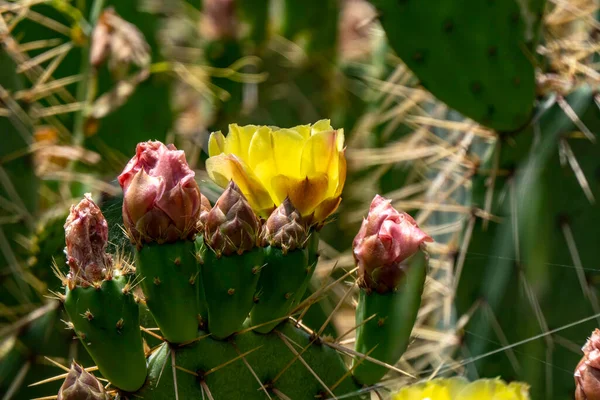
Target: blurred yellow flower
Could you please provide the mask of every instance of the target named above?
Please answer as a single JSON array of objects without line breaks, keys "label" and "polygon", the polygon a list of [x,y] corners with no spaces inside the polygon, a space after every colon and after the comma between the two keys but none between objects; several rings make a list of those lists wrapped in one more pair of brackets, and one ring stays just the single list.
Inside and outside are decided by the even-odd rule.
[{"label": "blurred yellow flower", "polygon": [[209,158],[205,164],[210,178],[222,187],[226,187],[231,179],[237,184],[255,211],[263,218],[267,218],[271,211],[282,203],[287,196],[304,217],[312,215],[311,223],[315,224],[321,222],[336,210],[341,200],[341,193],[346,179],[346,163],[344,153],[344,136],[343,129],[334,130],[331,126],[329,120],[321,120],[312,125],[302,125],[287,129],[253,125],[241,126],[230,124],[227,138],[220,132],[211,133],[209,144]]},{"label": "blurred yellow flower", "polygon": [[448,379],[435,379],[430,381],[408,386],[403,388],[393,396],[393,400],[529,400],[529,386],[523,383],[513,382],[508,384],[499,379],[482,379],[474,381],[470,383],[464,378],[450,378]]}]

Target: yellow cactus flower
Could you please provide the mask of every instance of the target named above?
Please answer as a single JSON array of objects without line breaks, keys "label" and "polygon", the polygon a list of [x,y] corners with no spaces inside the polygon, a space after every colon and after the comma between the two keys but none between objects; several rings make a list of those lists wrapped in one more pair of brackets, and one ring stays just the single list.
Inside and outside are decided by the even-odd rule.
[{"label": "yellow cactus flower", "polygon": [[316,224],[321,222],[338,208],[346,176],[346,163],[344,153],[344,136],[343,129],[334,130],[331,126],[329,120],[321,120],[312,125],[302,125],[287,129],[254,125],[240,126],[232,124],[226,137],[219,131],[211,134],[209,142],[209,158],[206,163],[207,170],[211,179],[220,186],[225,188],[231,179],[237,184],[255,211],[263,218],[267,218],[272,210],[283,202],[287,196],[303,216],[312,216],[311,223]]},{"label": "yellow cactus flower", "polygon": [[393,396],[393,400],[529,400],[529,389],[528,385],[518,382],[513,382],[508,384],[499,379],[482,379],[474,381],[470,383],[464,378],[453,378],[445,379],[441,378],[408,386],[403,388]]}]

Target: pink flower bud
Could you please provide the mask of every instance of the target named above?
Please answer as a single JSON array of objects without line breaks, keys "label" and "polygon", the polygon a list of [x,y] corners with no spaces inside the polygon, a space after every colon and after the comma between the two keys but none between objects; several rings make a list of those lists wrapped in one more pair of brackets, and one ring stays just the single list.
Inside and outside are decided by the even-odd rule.
[{"label": "pink flower bud", "polygon": [[101,281],[112,264],[112,259],[105,251],[108,240],[108,225],[99,207],[94,203],[89,194],[85,194],[84,199],[77,204],[71,206],[69,215],[64,225],[65,232],[67,264],[70,268],[70,280],[75,284],[87,286],[96,281]]},{"label": "pink flower bud", "polygon": [[88,372],[75,362],[73,362],[70,370],[58,393],[57,400],[106,400],[108,399],[103,386],[97,378]]},{"label": "pink flower bud", "polygon": [[575,396],[575,400],[600,400],[600,330],[596,329],[588,340],[583,348],[584,355],[576,368],[574,375],[576,387]]},{"label": "pink flower bud", "polygon": [[260,228],[260,222],[238,186],[232,180],[228,187],[219,198],[212,209],[208,212],[205,224],[205,239],[210,248],[219,256],[224,255],[230,255],[234,253],[241,254],[255,247],[257,241]]},{"label": "pink flower bud", "polygon": [[375,290],[382,293],[394,290],[400,282],[404,274],[404,267],[400,264],[418,251],[422,243],[434,241],[427,234],[420,230],[413,218],[405,212],[399,212],[391,206],[391,201],[376,195],[371,204],[368,216],[364,219],[361,227],[353,242],[353,253],[359,269],[359,278],[361,287]]},{"label": "pink flower bud", "polygon": [[139,245],[143,242],[149,242],[156,241],[160,243],[171,242],[192,237],[197,231],[198,220],[200,215],[202,201],[199,188],[194,178],[195,174],[188,166],[184,152],[176,149],[173,144],[166,146],[158,141],[149,141],[138,144],[135,156],[129,162],[118,178],[120,184],[124,191],[123,212],[124,225],[128,232],[131,240]]}]

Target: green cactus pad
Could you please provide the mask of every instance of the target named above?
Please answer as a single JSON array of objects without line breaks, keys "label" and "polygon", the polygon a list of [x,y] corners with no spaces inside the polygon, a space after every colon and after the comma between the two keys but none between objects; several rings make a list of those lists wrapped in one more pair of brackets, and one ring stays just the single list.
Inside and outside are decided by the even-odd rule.
[{"label": "green cactus pad", "polygon": [[316,268],[319,257],[318,247],[319,243],[320,237],[319,233],[313,230],[308,238],[308,241],[306,245],[306,248],[308,252],[308,262],[307,273],[305,278],[301,286],[296,292],[294,298],[293,305],[297,305],[301,303],[306,292],[308,288],[312,277]]},{"label": "green cactus pad", "polygon": [[268,333],[283,321],[280,320],[261,326],[260,325],[284,317],[290,310],[300,290],[310,280],[308,261],[308,249],[296,249],[284,255],[281,249],[270,246],[264,249],[265,255],[265,266],[261,271],[257,291],[255,297],[255,304],[250,315],[251,326],[256,326],[255,330],[260,333]]},{"label": "green cactus pad", "polygon": [[219,339],[226,338],[240,329],[252,308],[254,304],[254,298],[264,257],[262,248],[256,248],[241,255],[224,256],[217,258],[214,252],[207,250],[201,270],[208,309],[208,327],[212,337]]},{"label": "green cactus pad", "polygon": [[[357,324],[355,350],[361,353],[388,364],[393,365],[398,361],[408,346],[411,332],[420,306],[422,293],[426,276],[427,264],[425,255],[420,251],[409,261],[410,265],[404,280],[399,286],[396,291],[384,294],[373,292],[369,295],[364,289],[360,289],[358,306],[356,312],[356,323]],[[354,369],[353,374],[357,381],[365,385],[372,385],[378,382],[389,369],[369,361],[364,360]],[[364,322],[374,314],[378,315],[368,321]]]},{"label": "green cactus pad", "polygon": [[140,388],[146,380],[146,363],[139,324],[139,309],[132,293],[124,289],[128,282],[128,278],[124,275],[111,280],[103,281],[100,287],[76,287],[72,290],[66,289],[65,307],[77,335],[103,375],[116,387],[126,391],[134,391]]},{"label": "green cactus pad", "polygon": [[197,294],[199,301],[199,323],[200,329],[206,329],[208,321],[208,307],[206,301],[206,296],[204,291],[204,287],[201,269],[204,262],[204,258],[208,249],[204,241],[203,235],[198,235],[195,241],[196,255],[196,259],[198,263],[198,282],[196,286]]},{"label": "green cactus pad", "polygon": [[432,4],[411,0],[370,0],[379,10],[381,23],[386,32],[390,45],[421,81],[424,87],[449,106],[478,122],[500,131],[510,131],[519,129],[527,123],[531,116],[535,94],[534,66],[528,45],[536,38],[539,15],[531,15],[531,8],[544,9],[538,1],[522,10],[517,0],[488,1],[472,0],[460,2],[450,1],[440,1]]},{"label": "green cactus pad", "polygon": [[192,340],[197,337],[199,324],[200,308],[199,273],[197,264],[195,244],[193,241],[179,241],[174,243],[164,244],[147,244],[136,253],[136,264],[137,272],[141,279],[141,285],[148,307],[160,329],[164,338],[173,343],[182,343]]},{"label": "green cactus pad", "polygon": [[[176,350],[176,366],[201,374],[198,377],[177,369],[177,391],[180,399],[202,399],[201,375],[232,360],[236,360],[204,377],[204,381],[214,399],[242,399],[246,400],[267,399],[267,395],[261,388],[260,383],[269,387],[269,383],[275,381],[272,386],[290,399],[299,400],[313,400],[320,394],[322,399],[332,397],[309,370],[298,359],[286,368],[295,356],[285,343],[282,337],[300,353],[304,347],[310,346],[302,354],[302,358],[329,389],[341,381],[332,391],[338,397],[357,399],[362,398],[356,393],[359,388],[347,374],[347,369],[338,353],[330,347],[314,343],[309,346],[311,340],[308,334],[296,328],[291,323],[285,323],[267,335],[248,332],[234,336],[231,341],[218,341],[208,337],[192,344]],[[136,394],[148,400],[163,400],[176,398],[171,370],[170,351],[169,346],[163,346],[149,358],[149,382]],[[270,395],[273,400],[279,397],[272,390]],[[247,353],[242,359],[238,355]],[[287,369],[278,377],[283,368]]]}]

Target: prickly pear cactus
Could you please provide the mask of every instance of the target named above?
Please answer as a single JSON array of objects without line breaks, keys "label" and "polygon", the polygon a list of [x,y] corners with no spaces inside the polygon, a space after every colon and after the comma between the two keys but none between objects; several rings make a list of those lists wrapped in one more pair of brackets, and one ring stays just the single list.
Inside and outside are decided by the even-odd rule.
[{"label": "prickly pear cactus", "polygon": [[[392,368],[405,351],[420,304],[427,267],[424,243],[432,241],[408,214],[395,211],[389,201],[377,196],[354,243],[358,266],[359,299],[356,346],[353,350],[321,335],[327,323],[318,332],[304,326],[299,318],[325,292],[322,288],[303,300],[318,257],[315,244],[321,228],[338,206],[346,175],[343,130],[333,129],[325,119],[314,124],[282,129],[260,126],[231,126],[227,137],[218,132],[211,136],[209,174],[226,188],[212,207],[201,193],[183,152],[155,141],[140,143],[134,156],[118,178],[124,193],[122,206],[124,230],[135,248],[134,266],[121,257],[107,254],[108,224],[89,194],[71,209],[65,225],[67,275],[58,274],[66,288],[62,296],[73,329],[114,392],[151,399],[190,398],[235,398],[260,399],[273,396],[295,399],[329,398],[339,396],[363,398],[361,387],[374,385]],[[143,349],[138,303],[147,306],[158,328],[144,331],[163,342],[152,348]],[[171,373],[163,371],[169,362]]]}]

